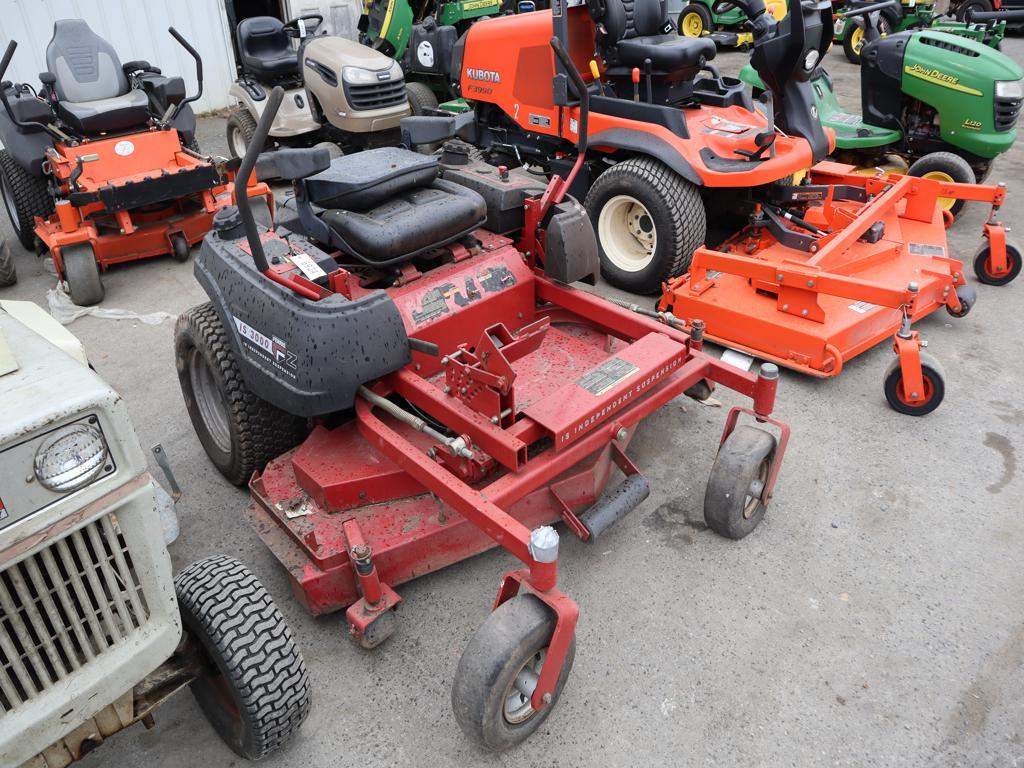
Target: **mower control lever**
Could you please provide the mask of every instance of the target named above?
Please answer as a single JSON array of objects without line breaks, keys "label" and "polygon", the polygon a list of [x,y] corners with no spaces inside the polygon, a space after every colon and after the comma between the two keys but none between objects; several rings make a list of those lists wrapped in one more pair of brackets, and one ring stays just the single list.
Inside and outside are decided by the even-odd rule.
[{"label": "mower control lever", "polygon": [[269,272],[269,267],[249,200],[247,190],[248,182],[253,172],[262,147],[266,144],[270,128],[284,98],[284,90],[279,86],[275,86],[269,94],[267,104],[258,122],[252,138],[248,145],[235,178],[234,185],[235,203],[241,216],[248,245],[255,264],[259,272],[265,274]]},{"label": "mower control lever", "polygon": [[196,71],[198,88],[195,94],[182,100],[178,104],[174,105],[164,117],[164,122],[169,124],[175,119],[186,104],[193,102],[199,99],[203,92],[203,68],[201,56],[191,44],[172,26],[168,28],[168,31],[175,39],[196,60]]},{"label": "mower control lever", "polygon": [[843,17],[848,18],[861,16],[885,9],[891,7],[898,7],[900,4],[898,0],[884,0],[884,2],[875,3],[843,11]]},{"label": "mower control lever", "polygon": [[[62,140],[68,138],[67,136],[50,125],[34,121],[21,121],[15,115],[6,95],[6,89],[0,84],[0,99],[9,118],[16,125],[23,128],[37,127]],[[0,81],[1,83],[17,47],[17,42],[11,39],[0,62]]]}]

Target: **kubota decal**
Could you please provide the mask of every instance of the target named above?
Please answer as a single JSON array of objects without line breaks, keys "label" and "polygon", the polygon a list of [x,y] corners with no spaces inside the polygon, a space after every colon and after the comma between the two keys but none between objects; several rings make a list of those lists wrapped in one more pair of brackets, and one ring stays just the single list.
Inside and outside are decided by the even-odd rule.
[{"label": "kubota decal", "polygon": [[475,68],[468,68],[466,71],[467,78],[475,80],[497,84],[501,84],[501,77],[498,71]]},{"label": "kubota decal", "polygon": [[982,96],[982,91],[960,84],[960,78],[940,71],[934,68],[927,68],[917,64],[904,67],[904,72],[909,75],[933,84],[971,95]]}]

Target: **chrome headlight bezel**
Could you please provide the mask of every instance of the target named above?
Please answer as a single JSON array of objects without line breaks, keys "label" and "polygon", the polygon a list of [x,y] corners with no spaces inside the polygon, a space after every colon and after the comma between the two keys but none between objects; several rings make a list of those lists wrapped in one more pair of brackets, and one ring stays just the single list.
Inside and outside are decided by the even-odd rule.
[{"label": "chrome headlight bezel", "polygon": [[87,421],[80,421],[53,430],[37,448],[33,460],[33,474],[40,485],[55,493],[67,494],[85,487],[99,478],[110,465],[110,448],[98,424]]}]

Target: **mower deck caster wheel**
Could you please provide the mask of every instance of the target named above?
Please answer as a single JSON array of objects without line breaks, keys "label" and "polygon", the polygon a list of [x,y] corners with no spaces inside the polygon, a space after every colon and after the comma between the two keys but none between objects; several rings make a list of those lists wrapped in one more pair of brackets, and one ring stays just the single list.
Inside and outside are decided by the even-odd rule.
[{"label": "mower deck caster wheel", "polygon": [[92,248],[88,243],[62,247],[61,256],[64,275],[72,302],[79,306],[90,306],[100,303],[106,294],[101,280],[99,267]]},{"label": "mower deck caster wheel", "polygon": [[1006,243],[1006,271],[998,273],[994,272],[990,260],[990,246],[986,242],[976,252],[973,263],[974,272],[979,281],[988,285],[1001,286],[1012,282],[1020,273],[1022,266],[1022,260],[1020,250],[1012,245]]},{"label": "mower deck caster wheel", "polygon": [[506,750],[522,742],[540,727],[556,705],[573,663],[575,650],[575,639],[571,643],[550,702],[538,711],[529,704],[536,680],[545,662],[547,651],[556,623],[556,614],[535,595],[523,594],[508,600],[491,613],[472,638],[461,658],[453,682],[452,703],[455,716],[465,734],[480,746],[496,752]]},{"label": "mower deck caster wheel", "polygon": [[179,233],[171,237],[171,244],[172,250],[171,255],[176,261],[185,262],[189,259],[191,249],[187,239]]},{"label": "mower deck caster wheel", "polygon": [[756,528],[764,517],[765,507],[761,495],[768,478],[776,446],[776,439],[765,430],[742,424],[735,428],[720,447],[711,471],[704,499],[704,511],[705,521],[709,528],[720,535],[736,540],[744,538]]},{"label": "mower deck caster wheel", "polygon": [[199,646],[202,668],[190,686],[194,696],[216,732],[235,753],[247,759],[258,759],[276,750],[291,738],[308,715],[311,702],[311,686],[306,667],[289,628],[278,608],[257,578],[243,565],[231,557],[215,556],[192,564],[177,575],[175,585],[182,621],[190,641]]},{"label": "mower deck caster wheel", "polygon": [[962,285],[955,289],[962,309],[958,312],[954,312],[947,304],[946,308],[948,313],[955,318],[963,318],[969,313],[977,301],[976,292],[973,286],[966,285]]},{"label": "mower deck caster wheel", "polygon": [[0,287],[5,287],[13,285],[17,283],[17,278],[16,267],[13,254],[5,239],[0,238]]},{"label": "mower deck caster wheel", "polygon": [[945,374],[938,360],[925,352],[920,354],[924,386],[923,401],[912,402],[903,388],[902,373],[899,356],[892,362],[886,371],[884,379],[884,390],[887,401],[893,409],[902,414],[916,416],[923,416],[937,409],[944,397],[945,383]]},{"label": "mower deck caster wheel", "polygon": [[381,645],[395,633],[398,627],[398,619],[395,610],[391,608],[384,611],[378,616],[360,632],[355,624],[349,623],[350,636],[362,649],[371,650]]}]

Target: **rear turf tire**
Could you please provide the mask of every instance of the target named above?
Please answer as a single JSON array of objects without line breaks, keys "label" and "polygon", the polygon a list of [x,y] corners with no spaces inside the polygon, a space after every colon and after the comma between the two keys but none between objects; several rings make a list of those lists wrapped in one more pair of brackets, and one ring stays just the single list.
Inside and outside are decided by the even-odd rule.
[{"label": "rear turf tire", "polygon": [[700,37],[711,32],[714,28],[712,16],[708,8],[700,3],[691,3],[683,8],[677,19],[677,30],[679,35],[689,37]]},{"label": "rear turf tire", "polygon": [[251,141],[256,129],[256,121],[246,108],[240,105],[230,106],[226,124],[226,137],[229,154],[234,158],[240,158]]},{"label": "rear turf tire", "polygon": [[63,247],[60,253],[64,276],[72,302],[78,306],[90,306],[100,303],[106,294],[100,275],[100,269],[91,246],[87,243]]},{"label": "rear turf tire", "polygon": [[956,19],[961,22],[966,22],[968,19],[969,12],[990,12],[994,9],[992,3],[988,0],[966,0],[957,7],[955,15]]},{"label": "rear turf tire", "polygon": [[[976,183],[975,175],[969,163],[961,156],[948,152],[934,152],[920,158],[910,165],[907,175],[923,178],[934,178],[945,182],[966,183],[971,184]],[[957,216],[964,206],[966,201],[949,198],[939,198],[938,202],[941,207],[950,211],[953,216]]]},{"label": "rear turf tire", "polygon": [[[850,20],[843,36],[843,50],[848,61],[859,66],[861,62],[861,53],[864,41],[864,29]],[[883,37],[892,33],[892,21],[883,15],[879,20],[879,32]]]},{"label": "rear turf tire", "polygon": [[421,82],[406,82],[406,88],[407,96],[412,115],[416,116],[431,115],[438,108],[439,102],[434,92],[425,84]]},{"label": "rear turf tire", "polygon": [[23,168],[4,150],[0,150],[0,194],[16,235],[24,248],[33,250],[36,242],[35,219],[36,215],[45,218],[54,212],[54,205],[44,179],[34,176]]},{"label": "rear turf tire", "polygon": [[256,471],[262,471],[267,462],[296,446],[307,434],[306,421],[280,409],[251,392],[243,380],[225,329],[212,305],[207,303],[191,309],[179,316],[175,330],[175,356],[179,382],[188,412],[199,439],[214,465],[232,484],[244,486]]},{"label": "rear turf tire", "polygon": [[246,759],[256,760],[278,749],[291,738],[308,715],[311,704],[311,687],[307,670],[289,627],[274,602],[257,578],[240,562],[228,556],[215,556],[192,564],[175,577],[175,589],[183,623],[190,637],[200,646],[203,669],[189,687],[216,732],[235,753]]},{"label": "rear turf tire", "polygon": [[6,287],[16,284],[17,280],[16,266],[12,252],[6,240],[0,238],[0,287]]},{"label": "rear turf tire", "polygon": [[587,194],[585,206],[597,233],[602,274],[612,285],[634,293],[652,295],[661,291],[662,283],[686,271],[696,249],[703,244],[706,234],[706,213],[697,187],[660,162],[650,157],[635,157],[617,164],[600,175]]}]

